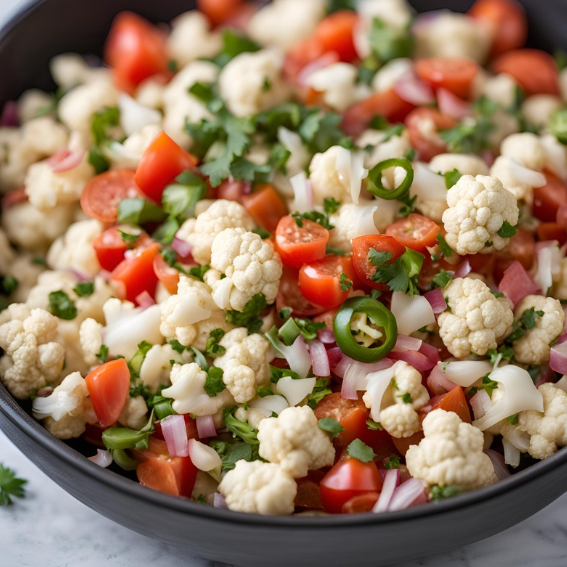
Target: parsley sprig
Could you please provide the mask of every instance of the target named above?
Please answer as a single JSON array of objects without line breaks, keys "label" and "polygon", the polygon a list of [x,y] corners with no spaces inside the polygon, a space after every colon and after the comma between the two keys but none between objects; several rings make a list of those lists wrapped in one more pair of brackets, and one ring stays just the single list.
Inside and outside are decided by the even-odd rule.
[{"label": "parsley sprig", "polygon": [[13,504],[13,498],[25,498],[25,485],[28,480],[18,478],[15,471],[1,464],[0,465],[0,506],[5,506]]}]

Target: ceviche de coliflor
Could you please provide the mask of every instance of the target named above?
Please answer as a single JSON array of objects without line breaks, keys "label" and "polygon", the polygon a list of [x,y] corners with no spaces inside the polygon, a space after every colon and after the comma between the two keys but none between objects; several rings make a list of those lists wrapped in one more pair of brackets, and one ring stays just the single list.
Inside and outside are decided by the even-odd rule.
[{"label": "ceviche de coliflor", "polygon": [[0,381],[17,400],[32,400],[33,415],[58,439],[83,438],[92,444],[91,459],[100,466],[126,472],[151,489],[232,510],[263,514],[388,512],[437,501],[487,486],[567,446],[567,341],[564,306],[567,299],[567,57],[526,48],[527,18],[515,0],[478,0],[466,15],[445,10],[418,16],[404,0],[278,0],[260,5],[236,0],[200,0],[197,9],[180,15],[169,26],[155,25],[130,12],[119,13],[111,26],[100,63],[76,54],[60,54],[50,62],[56,93],[32,89],[5,105],[0,120],[0,191],[2,195],[0,242]]}]

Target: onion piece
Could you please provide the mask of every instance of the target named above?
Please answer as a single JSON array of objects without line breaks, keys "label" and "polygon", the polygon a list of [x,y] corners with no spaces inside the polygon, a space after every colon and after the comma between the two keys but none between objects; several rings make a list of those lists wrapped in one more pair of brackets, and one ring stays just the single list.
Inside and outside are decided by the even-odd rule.
[{"label": "onion piece", "polygon": [[541,289],[528,274],[520,262],[516,260],[504,271],[504,275],[499,285],[499,291],[505,294],[515,307],[525,296],[533,294],[541,294]]},{"label": "onion piece", "polygon": [[192,246],[186,241],[176,236],[175,236],[171,244],[171,247],[177,254],[182,260],[192,260]]},{"label": "onion piece", "polygon": [[138,132],[147,126],[160,124],[162,120],[162,116],[160,112],[154,109],[142,105],[134,99],[124,93],[120,93],[118,101],[118,105],[120,110],[120,125],[128,137]]},{"label": "onion piece", "polygon": [[567,204],[564,204],[559,207],[556,217],[556,221],[562,228],[567,228]]},{"label": "onion piece", "polygon": [[536,188],[543,187],[547,182],[545,175],[543,173],[529,169],[516,161],[508,157],[503,157],[507,162],[508,169],[511,175],[520,183]]},{"label": "onion piece", "polygon": [[187,431],[183,415],[170,415],[160,421],[161,430],[167,445],[168,451],[171,457],[185,457],[189,455]]},{"label": "onion piece", "polygon": [[436,364],[440,362],[440,358],[439,349],[435,347],[424,342],[423,341],[420,347],[419,352],[427,357],[431,361]]},{"label": "onion piece", "polygon": [[480,389],[470,400],[470,404],[473,410],[476,421],[477,420],[484,416],[492,406],[492,401],[485,389]]},{"label": "onion piece", "polygon": [[493,371],[493,367],[488,361],[452,361],[448,362],[439,363],[438,366],[442,371],[445,377],[456,385],[466,388],[471,386],[477,381]]},{"label": "onion piece", "polygon": [[73,152],[66,148],[62,148],[47,160],[54,173],[64,173],[76,168],[82,163],[85,155],[85,151],[77,151]]},{"label": "onion piece", "polygon": [[553,284],[553,276],[559,274],[561,269],[560,267],[562,258],[562,255],[556,241],[543,243],[541,242],[536,246],[537,268],[537,272],[533,280],[545,294]]},{"label": "onion piece", "polygon": [[289,179],[294,193],[294,208],[297,212],[302,213],[307,212],[313,209],[313,200],[312,189],[310,193],[306,172],[302,171]]},{"label": "onion piece", "polygon": [[202,471],[207,472],[218,469],[222,466],[222,461],[218,454],[215,450],[195,439],[189,439],[188,446],[188,454],[192,462],[196,468]]},{"label": "onion piece", "polygon": [[442,292],[443,291],[439,288],[428,292],[424,294],[424,296],[430,304],[432,308],[434,314],[439,314],[447,310],[447,304]]},{"label": "onion piece", "polygon": [[422,345],[422,340],[404,335],[399,334],[395,345],[393,351],[397,352],[412,351],[419,351]]},{"label": "onion piece", "polygon": [[353,203],[358,205],[362,186],[362,181],[368,176],[368,171],[364,167],[364,154],[360,151],[352,151],[342,147],[337,147],[336,168],[338,176],[343,185],[350,193]]},{"label": "onion piece", "polygon": [[112,453],[106,450],[97,449],[97,453],[95,456],[89,457],[90,461],[103,468],[107,468],[113,461]]},{"label": "onion piece", "polygon": [[136,303],[141,309],[146,309],[156,304],[156,301],[152,297],[146,289],[135,298]]},{"label": "onion piece", "polygon": [[395,83],[394,88],[395,93],[404,101],[417,106],[427,105],[435,102],[435,96],[431,87],[426,83],[420,79],[412,72],[406,74]]},{"label": "onion piece", "polygon": [[372,512],[378,513],[387,511],[394,492],[399,483],[399,469],[391,469],[386,471],[383,481],[382,489],[378,500],[374,506]]},{"label": "onion piece", "polygon": [[471,271],[471,266],[469,261],[465,260],[457,267],[454,274],[453,279],[466,277]]},{"label": "onion piece", "polygon": [[435,365],[435,363],[422,353],[416,351],[412,351],[396,352],[392,351],[390,355],[394,360],[399,360],[404,361],[422,373],[431,370]]},{"label": "onion piece", "polygon": [[291,346],[286,345],[278,339],[274,340],[267,335],[266,335],[272,345],[276,350],[280,356],[286,359],[289,365],[290,369],[297,373],[302,378],[307,377],[312,364],[311,357],[304,339],[302,335],[299,335]]},{"label": "onion piece", "polygon": [[458,119],[463,119],[471,114],[471,104],[458,97],[448,90],[440,87],[437,91],[437,100],[440,112],[445,115]]},{"label": "onion piece", "polygon": [[309,343],[309,351],[312,363],[312,369],[315,376],[320,377],[326,377],[330,376],[330,366],[326,348],[321,341],[315,340]]},{"label": "onion piece", "polygon": [[387,369],[372,373],[366,376],[365,379],[367,386],[367,394],[372,399],[370,415],[375,422],[379,422],[382,400],[389,386],[394,375],[393,367]]},{"label": "onion piece", "polygon": [[316,383],[316,378],[312,378],[294,379],[289,376],[286,376],[277,381],[276,390],[285,397],[290,406],[295,406],[305,399],[305,397],[312,393]]},{"label": "onion piece", "polygon": [[331,348],[327,351],[327,357],[328,355],[331,370],[334,372],[339,363],[344,359],[344,355],[340,348],[336,346]]},{"label": "onion piece", "polygon": [[308,77],[320,69],[323,69],[339,61],[339,55],[334,51],[327,53],[304,67],[301,72],[297,75],[296,82],[299,86],[308,87]]},{"label": "onion piece", "polygon": [[281,395],[272,395],[261,398],[255,399],[249,402],[249,407],[258,411],[267,417],[270,417],[274,412],[278,415],[285,409],[289,407],[287,400]]},{"label": "onion piece", "polygon": [[515,428],[506,428],[506,432],[503,436],[506,440],[521,452],[527,452],[530,446],[530,436],[527,432],[522,432]]},{"label": "onion piece", "polygon": [[409,335],[421,328],[436,322],[436,319],[431,305],[425,297],[421,296],[415,296],[411,297],[401,292],[395,291],[392,293],[391,310],[396,319],[399,333],[405,335]]},{"label": "onion piece", "polygon": [[336,341],[333,331],[327,328],[323,328],[318,331],[318,340],[325,344],[334,344]]},{"label": "onion piece", "polygon": [[230,305],[230,295],[234,284],[231,277],[226,277],[221,280],[219,284],[216,288],[212,295],[213,300],[217,306],[221,309],[227,309]]},{"label": "onion piece", "polygon": [[420,162],[413,163],[414,175],[414,181],[410,189],[410,194],[412,197],[417,195],[418,199],[424,201],[442,201],[446,202],[447,189],[444,177],[429,169],[427,164]]},{"label": "onion piece", "polygon": [[389,503],[388,511],[394,511],[403,510],[418,504],[425,503],[427,500],[424,487],[421,481],[413,477],[412,479],[408,480],[397,487]]},{"label": "onion piece", "polygon": [[558,344],[551,348],[550,353],[550,361],[549,365],[552,370],[559,373],[563,374],[567,374],[567,342],[563,342]]},{"label": "onion piece", "polygon": [[351,362],[345,372],[342,385],[341,396],[345,399],[358,399],[358,391],[367,389],[369,377],[372,373],[376,373],[389,368],[394,364],[391,359],[383,359],[375,363],[367,364],[350,360]]},{"label": "onion piece", "polygon": [[446,377],[442,370],[442,366],[439,364],[434,367],[427,379],[427,387],[432,395],[441,395],[446,393],[456,388],[457,386],[456,384],[446,378]]},{"label": "onion piece", "polygon": [[196,416],[196,424],[198,435],[200,439],[212,437],[215,437],[217,433],[212,414],[204,416]]},{"label": "onion piece", "polygon": [[310,159],[310,155],[302,140],[300,135],[280,125],[277,132],[278,141],[292,154],[294,167],[300,168],[308,164]]},{"label": "onion piece", "polygon": [[506,466],[504,461],[504,457],[499,453],[491,449],[488,449],[483,452],[490,458],[493,465],[495,474],[499,480],[502,480],[512,475]]},{"label": "onion piece", "polygon": [[225,499],[223,495],[217,492],[215,492],[213,496],[213,507],[220,509],[228,509]]},{"label": "onion piece", "polygon": [[511,466],[515,468],[519,466],[521,457],[520,450],[511,443],[505,438],[503,438],[502,443],[503,443],[505,464]]}]

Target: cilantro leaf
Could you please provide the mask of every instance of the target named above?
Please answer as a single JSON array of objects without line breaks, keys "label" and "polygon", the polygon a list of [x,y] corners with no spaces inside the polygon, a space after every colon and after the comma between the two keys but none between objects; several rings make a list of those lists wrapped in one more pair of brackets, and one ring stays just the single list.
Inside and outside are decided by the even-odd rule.
[{"label": "cilantro leaf", "polygon": [[222,38],[223,46],[221,51],[213,60],[214,63],[221,67],[223,67],[234,58],[242,53],[249,52],[255,52],[260,50],[260,45],[246,37],[237,30],[231,28],[227,28],[222,31]]},{"label": "cilantro leaf", "polygon": [[340,207],[341,203],[334,198],[330,197],[332,198],[325,198],[324,201],[324,209],[325,213],[330,214],[335,213],[338,209]]},{"label": "cilantro leaf", "polygon": [[15,277],[10,275],[5,275],[7,276],[0,277],[0,293],[2,293],[9,296],[16,291],[19,285],[19,281]]},{"label": "cilantro leaf", "polygon": [[441,251],[444,257],[447,258],[453,255],[453,251],[449,245],[447,244],[446,240],[442,234],[440,233],[439,232],[436,239],[441,249]]},{"label": "cilantro leaf", "polygon": [[223,371],[220,367],[211,366],[208,371],[206,380],[204,386],[205,391],[209,397],[216,397],[216,395],[225,390],[226,386],[223,381]]},{"label": "cilantro leaf", "polygon": [[357,5],[357,0],[329,0],[327,8],[327,14],[330,14],[339,11],[347,10],[356,11]]},{"label": "cilantro leaf", "polygon": [[211,269],[209,265],[205,265],[203,266],[195,266],[189,269],[189,271],[188,275],[192,276],[201,281],[205,280],[204,279],[204,276],[207,271]]},{"label": "cilantro leaf", "polygon": [[325,323],[321,322],[315,322],[308,319],[294,318],[295,323],[298,327],[301,334],[307,342],[315,340],[317,338],[317,334],[319,330],[325,328]]},{"label": "cilantro leaf", "polygon": [[98,354],[95,356],[102,362],[100,363],[104,363],[106,362],[108,358],[109,350],[108,346],[102,344]]},{"label": "cilantro leaf", "polygon": [[0,465],[0,506],[5,506],[13,504],[12,498],[25,498],[25,489],[24,487],[28,480],[18,478],[15,471],[1,464]]},{"label": "cilantro leaf", "polygon": [[205,354],[213,358],[221,356],[226,352],[226,348],[219,344],[220,340],[224,337],[225,333],[224,329],[218,328],[210,332],[209,337],[206,343]]},{"label": "cilantro leaf", "polygon": [[366,422],[368,429],[373,430],[380,430],[380,431],[384,429],[382,425],[379,423],[372,421],[374,420],[368,419]]},{"label": "cilantro leaf", "polygon": [[413,46],[413,41],[409,26],[400,29],[399,27],[389,25],[379,18],[373,18],[372,27],[368,36],[369,43],[372,53],[376,55],[379,60],[383,64],[398,58],[404,58],[411,57]]},{"label": "cilantro leaf", "polygon": [[223,440],[215,440],[210,442],[210,447],[214,449],[219,455],[222,461],[222,471],[226,472],[234,469],[237,462],[241,460],[252,461],[260,459],[257,445],[251,445],[239,440],[221,441]]},{"label": "cilantro leaf", "polygon": [[49,293],[48,300],[49,298],[49,311],[58,318],[65,320],[72,320],[76,318],[78,311],[74,303],[64,291],[60,290]]},{"label": "cilantro leaf", "polygon": [[364,463],[372,462],[376,455],[371,448],[359,439],[358,438],[353,441],[347,446],[347,454],[352,458],[354,458]]},{"label": "cilantro leaf", "polygon": [[300,376],[295,372],[290,369],[283,368],[279,368],[269,364],[270,368],[270,379],[272,383],[276,383],[282,378],[288,376],[294,379],[300,379]]},{"label": "cilantro leaf", "polygon": [[287,173],[287,162],[291,156],[291,152],[285,147],[280,143],[275,143],[270,151],[269,162],[271,168],[282,173]]},{"label": "cilantro leaf", "polygon": [[400,457],[394,454],[389,457],[385,459],[384,460],[384,466],[386,470],[396,469],[400,468]]},{"label": "cilantro leaf", "polygon": [[551,116],[548,126],[551,132],[557,139],[561,144],[567,145],[567,108],[560,108],[554,112]]},{"label": "cilantro leaf", "polygon": [[308,395],[307,400],[307,405],[313,409],[315,409],[320,401],[328,395],[332,393],[332,391],[329,386],[330,384],[330,378],[324,378],[322,379],[317,379],[316,384],[311,394]]},{"label": "cilantro leaf", "polygon": [[120,122],[120,111],[118,107],[106,107],[98,110],[93,116],[91,127],[91,131],[96,145],[99,146],[109,139],[109,131],[114,127],[118,126]]},{"label": "cilantro leaf", "polygon": [[266,239],[270,238],[272,236],[270,232],[261,227],[258,227],[254,229],[253,228],[252,232],[259,235],[263,240]]},{"label": "cilantro leaf", "polygon": [[143,198],[128,198],[121,201],[118,207],[118,221],[121,223],[141,225],[152,222],[160,222],[164,220],[166,215],[163,210],[153,203]]},{"label": "cilantro leaf", "polygon": [[370,248],[368,255],[368,258],[371,264],[375,266],[380,266],[385,264],[391,261],[392,257],[392,253],[387,251],[385,252],[380,252],[373,248]]},{"label": "cilantro leaf", "polygon": [[438,502],[444,499],[456,496],[462,492],[462,489],[457,485],[449,485],[447,486],[433,485],[430,491],[430,497],[433,502]]},{"label": "cilantro leaf", "polygon": [[537,318],[544,316],[544,312],[541,310],[536,311],[534,306],[529,309],[524,311],[520,317],[520,321],[526,330],[532,329],[536,324]]},{"label": "cilantro leaf", "polygon": [[334,419],[329,417],[319,419],[318,424],[319,428],[324,431],[331,434],[332,439],[333,438],[337,437],[340,433],[344,431],[344,427],[340,423]]},{"label": "cilantro leaf", "polygon": [[443,289],[449,284],[453,277],[454,272],[443,270],[436,274],[433,278],[433,283],[438,287]]},{"label": "cilantro leaf", "polygon": [[344,256],[348,254],[343,250],[336,248],[328,246],[326,248],[326,252],[324,252],[328,255],[333,255]]},{"label": "cilantro leaf", "polygon": [[185,218],[193,216],[196,203],[203,198],[206,192],[206,184],[202,178],[190,171],[185,171],[175,179],[177,183],[167,186],[164,190],[162,198],[162,203],[163,211],[172,216]]},{"label": "cilantro leaf", "polygon": [[411,395],[408,391],[401,396],[401,398],[403,403],[410,404],[413,402]]},{"label": "cilantro leaf", "polygon": [[257,436],[257,430],[253,429],[250,425],[237,419],[234,414],[237,408],[236,406],[230,408],[226,408],[223,412],[226,427],[233,435],[233,437],[238,437],[246,443],[250,445],[260,445]]},{"label": "cilantro leaf", "polygon": [[318,223],[323,227],[329,230],[335,227],[330,224],[329,218],[327,214],[316,211],[309,211],[303,213],[295,212],[290,215],[295,219],[295,220],[298,227],[303,227],[303,219]]},{"label": "cilantro leaf", "polygon": [[[424,259],[424,255],[406,247],[406,252],[392,263],[378,265],[375,272],[372,276],[372,281],[384,283],[393,291],[399,291],[407,294],[411,296],[418,294],[417,285],[417,279],[420,273]],[[375,265],[373,260],[369,255],[370,262]],[[382,255],[391,253],[377,253]],[[377,255],[373,255],[374,260]]]},{"label": "cilantro leaf", "polygon": [[77,296],[82,297],[86,297],[91,296],[94,292],[94,281],[87,282],[81,282],[76,285],[73,290]]},{"label": "cilantro leaf", "polygon": [[453,169],[453,170],[444,174],[445,181],[446,187],[448,190],[454,186],[460,179],[462,176],[458,170],[457,169]]},{"label": "cilantro leaf", "polygon": [[345,292],[352,288],[353,284],[352,280],[350,280],[347,274],[343,273],[341,273],[339,278],[340,288],[341,292]]},{"label": "cilantro leaf", "polygon": [[485,389],[490,398],[491,397],[494,390],[498,388],[498,382],[494,381],[489,378],[489,376],[485,376],[482,381],[482,383],[479,387],[478,389]]},{"label": "cilantro leaf", "polygon": [[498,235],[503,238],[509,238],[515,235],[516,233],[516,227],[512,226],[508,221],[504,221],[503,225],[502,226],[497,232]]},{"label": "cilantro leaf", "polygon": [[230,310],[225,313],[226,321],[240,327],[247,327],[249,334],[258,333],[263,323],[260,313],[267,307],[266,297],[262,294],[255,294],[244,307],[243,311],[241,312]]},{"label": "cilantro leaf", "polygon": [[518,422],[519,417],[518,413],[508,417],[507,420],[511,425],[516,425]]},{"label": "cilantro leaf", "polygon": [[415,211],[415,207],[417,199],[417,195],[412,196],[414,197],[409,197],[409,194],[406,194],[397,200],[405,204],[398,211],[399,215],[403,218],[407,217]]},{"label": "cilantro leaf", "polygon": [[299,133],[309,150],[313,153],[322,153],[331,147],[338,145],[350,148],[354,145],[351,138],[345,135],[341,128],[342,117],[338,114],[331,112],[326,113],[319,109],[310,110],[305,119],[299,128]]}]

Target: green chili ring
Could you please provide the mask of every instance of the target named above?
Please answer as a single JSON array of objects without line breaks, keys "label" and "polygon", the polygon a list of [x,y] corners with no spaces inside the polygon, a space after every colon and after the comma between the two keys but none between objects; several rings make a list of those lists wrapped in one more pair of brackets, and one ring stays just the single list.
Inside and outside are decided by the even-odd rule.
[{"label": "green chili ring", "polygon": [[[409,190],[413,182],[414,176],[413,168],[411,162],[405,158],[392,158],[379,163],[370,170],[368,176],[369,183],[367,187],[368,191],[374,195],[383,199],[390,200],[398,199],[404,196]],[[399,186],[391,190],[385,188],[382,182],[382,171],[394,167],[402,167],[406,172],[406,176]]]},{"label": "green chili ring", "polygon": [[[397,322],[391,311],[378,301],[369,297],[355,297],[347,300],[336,313],[333,323],[334,332],[337,344],[344,354],[359,362],[368,363],[377,362],[386,356],[395,346],[397,339]],[[351,330],[352,319],[358,313],[364,313],[371,319],[373,323],[383,328],[385,337],[383,344],[378,347],[368,348],[358,343],[353,336]]]}]

